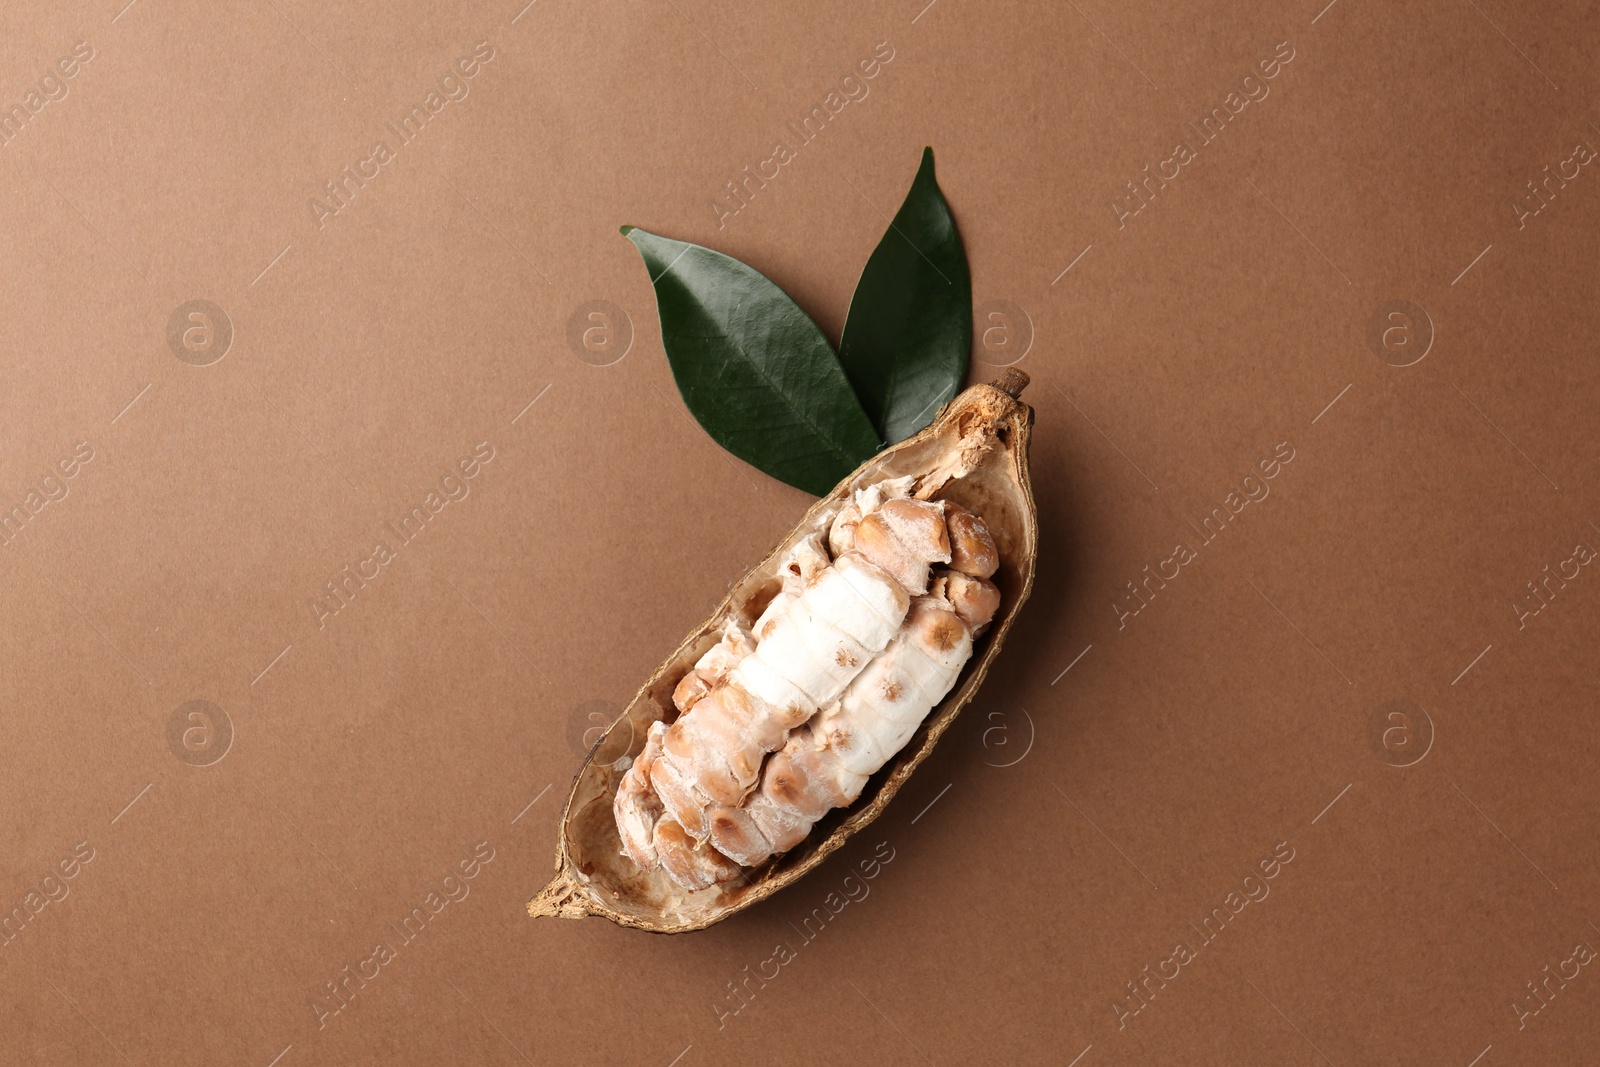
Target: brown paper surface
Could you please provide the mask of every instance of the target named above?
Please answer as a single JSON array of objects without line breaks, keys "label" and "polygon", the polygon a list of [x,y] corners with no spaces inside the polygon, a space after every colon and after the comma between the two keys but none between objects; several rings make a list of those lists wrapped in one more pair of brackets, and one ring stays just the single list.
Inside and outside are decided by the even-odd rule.
[{"label": "brown paper surface", "polygon": [[[98,0],[10,12],[0,50],[5,385],[0,473],[0,749],[0,1060],[16,1064],[855,1063],[1576,1064],[1592,1061],[1600,1009],[1595,703],[1600,594],[1600,453],[1596,449],[1597,17],[1584,5],[1307,3],[810,5],[337,4]],[[883,818],[794,888],[706,932],[671,939],[523,913],[551,870],[557,815],[586,739],[803,512],[809,499],[723,453],[688,417],[665,362],[647,273],[616,227],[627,222],[739,256],[781,284],[835,341],[857,276],[927,144],[971,258],[977,319],[972,381],[1027,370],[1042,541],[1034,592],[987,687]]]}]

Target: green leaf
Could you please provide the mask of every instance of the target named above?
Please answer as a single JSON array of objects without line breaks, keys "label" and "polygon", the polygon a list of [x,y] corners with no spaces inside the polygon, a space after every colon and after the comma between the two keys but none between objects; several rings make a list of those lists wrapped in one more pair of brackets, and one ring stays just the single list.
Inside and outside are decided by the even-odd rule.
[{"label": "green leaf", "polygon": [[863,270],[850,305],[841,340],[840,359],[849,380],[879,435],[891,445],[929,425],[941,406],[955,394],[965,378],[972,339],[971,280],[966,258],[947,204],[935,181],[933,149],[927,147],[907,197]]},{"label": "green leaf", "polygon": [[679,391],[692,414],[713,439],[735,455],[781,481],[821,496],[882,447],[880,440],[851,389],[838,360],[821,331],[781,289],[758,271],[720,252],[624,226],[621,231],[639,250],[655,288],[664,346]]}]

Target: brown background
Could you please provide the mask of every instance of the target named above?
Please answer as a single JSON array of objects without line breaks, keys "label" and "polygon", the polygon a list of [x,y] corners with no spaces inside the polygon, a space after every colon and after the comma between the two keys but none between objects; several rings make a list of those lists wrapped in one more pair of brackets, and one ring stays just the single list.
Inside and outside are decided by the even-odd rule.
[{"label": "brown background", "polygon": [[[95,55],[0,151],[4,367],[0,505],[11,509],[81,440],[94,456],[2,549],[0,909],[22,908],[79,841],[94,857],[0,951],[0,1059],[29,1064],[678,1063],[1550,1064],[1593,1061],[1600,976],[1587,966],[1536,1016],[1526,984],[1600,937],[1594,726],[1600,570],[1586,566],[1534,617],[1526,584],[1600,538],[1594,347],[1600,178],[1587,166],[1521,227],[1514,204],[1581,142],[1600,147],[1592,4],[1108,4],[728,4],[707,0],[374,5],[97,0],[4,15],[2,100],[10,107],[81,40]],[[619,223],[713,245],[768,272],[836,339],[855,279],[930,143],[971,260],[980,332],[975,380],[1026,349],[1042,542],[1035,592],[986,691],[885,818],[802,884],[709,932],[674,938],[526,917],[522,905],[549,875],[557,813],[591,714],[612,711],[801,513],[808,499],[725,456],[687,417],[662,355],[649,282]],[[335,216],[317,225],[307,204],[481,40],[495,58]],[[345,608],[319,622],[308,604],[481,441],[495,457]],[[1155,200],[1120,224],[1114,204],[1282,41],[1295,56]],[[1296,858],[1136,1016],[1126,984],[1154,968],[1282,841]],[[335,1015],[313,1006],[483,841],[495,858]],[[167,320],[194,298],[222,307],[235,337],[208,367],[175,358]],[[883,42],[894,57],[809,145],[788,129]],[[1210,545],[1193,528],[1283,441],[1295,457]],[[882,841],[895,858],[813,943],[795,928]],[[782,141],[797,157],[720,226],[711,200]],[[1199,556],[1119,629],[1118,598],[1182,540]],[[783,941],[798,954],[736,1014],[728,988]],[[590,300],[618,307],[585,349],[568,322]],[[1368,326],[1397,300],[1420,306],[1374,346]],[[176,708],[199,698],[222,710],[196,727]]]}]

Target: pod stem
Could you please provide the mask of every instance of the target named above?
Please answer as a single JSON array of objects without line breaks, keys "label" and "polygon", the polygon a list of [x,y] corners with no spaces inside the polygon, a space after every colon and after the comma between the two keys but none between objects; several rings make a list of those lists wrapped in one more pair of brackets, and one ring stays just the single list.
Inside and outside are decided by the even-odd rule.
[{"label": "pod stem", "polygon": [[1031,381],[1030,376],[1022,370],[1011,368],[1004,371],[1001,376],[991,383],[992,387],[1005,393],[1014,399],[1019,399],[1021,394]]},{"label": "pod stem", "polygon": [[591,912],[579,891],[579,884],[573,879],[570,871],[563,869],[526,905],[529,915],[536,918],[545,916],[561,918],[578,919],[588,916]]}]

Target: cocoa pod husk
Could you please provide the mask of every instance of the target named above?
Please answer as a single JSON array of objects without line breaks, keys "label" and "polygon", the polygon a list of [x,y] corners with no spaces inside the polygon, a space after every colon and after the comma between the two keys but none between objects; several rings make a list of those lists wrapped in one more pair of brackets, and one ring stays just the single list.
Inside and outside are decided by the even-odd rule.
[{"label": "cocoa pod husk", "polygon": [[[980,688],[1032,587],[1038,540],[1037,517],[1027,462],[1034,410],[1018,398],[1030,379],[1013,368],[991,384],[970,387],[951,400],[925,430],[873,456],[815,505],[769,556],[734,584],[722,603],[651,676],[591,750],[574,777],[559,824],[554,877],[527,905],[529,915],[565,918],[601,917],[626,927],[662,934],[700,930],[759,902],[802,877],[880,815]],[[676,718],[671,692],[696,661],[718,639],[725,620],[736,613],[748,626],[781,587],[780,564],[789,547],[813,532],[825,534],[833,518],[857,488],[908,474],[919,476],[913,495],[925,499],[951,499],[981,516],[999,547],[1000,567],[993,579],[1001,590],[1000,612],[978,641],[954,688],[929,714],[912,738],[866,785],[856,803],[826,815],[799,846],[746,871],[735,881],[692,892],[678,885],[663,870],[643,871],[622,853],[612,808],[619,781],[643,746],[651,723]]]}]

